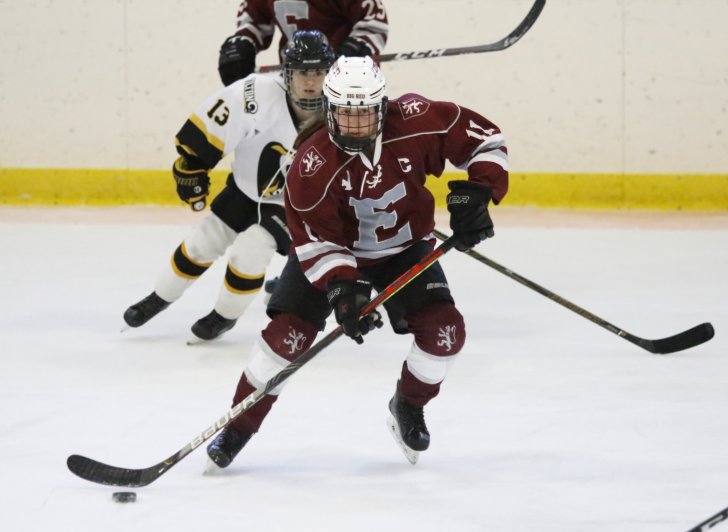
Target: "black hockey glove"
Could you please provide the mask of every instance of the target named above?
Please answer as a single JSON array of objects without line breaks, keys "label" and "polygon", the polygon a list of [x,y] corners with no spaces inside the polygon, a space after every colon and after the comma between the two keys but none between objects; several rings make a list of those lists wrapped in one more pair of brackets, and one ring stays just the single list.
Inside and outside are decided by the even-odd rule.
[{"label": "black hockey glove", "polygon": [[175,180],[177,193],[180,198],[189,204],[193,211],[200,211],[204,209],[206,205],[206,199],[209,194],[210,179],[205,169],[191,169],[187,167],[187,160],[183,157],[179,157],[175,162],[173,166],[173,176]]},{"label": "black hockey glove", "polygon": [[341,43],[337,50],[337,56],[358,57],[362,57],[372,55],[372,49],[363,41],[349,37],[346,37]]},{"label": "black hockey glove", "polygon": [[255,70],[256,49],[250,41],[237,35],[233,35],[225,40],[220,49],[218,65],[218,70],[223,84],[227,86],[240,79],[244,78]]},{"label": "black hockey glove", "polygon": [[451,191],[447,196],[447,207],[450,214],[450,226],[457,241],[456,248],[460,251],[466,251],[487,238],[494,236],[493,223],[488,211],[488,205],[492,197],[492,191],[485,186],[465,180],[449,181],[448,185]]},{"label": "black hockey glove", "polygon": [[334,308],[336,321],[343,327],[344,333],[359,344],[363,343],[363,336],[371,330],[382,326],[381,316],[377,311],[373,311],[366,316],[360,319],[360,313],[369,301],[372,285],[364,280],[350,280],[332,280],[327,285],[327,296],[329,303]]}]

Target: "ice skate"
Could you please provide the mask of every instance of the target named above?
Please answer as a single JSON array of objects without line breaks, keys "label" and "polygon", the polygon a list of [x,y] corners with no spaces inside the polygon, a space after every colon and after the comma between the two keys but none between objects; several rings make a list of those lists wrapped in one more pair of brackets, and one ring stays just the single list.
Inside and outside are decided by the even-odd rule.
[{"label": "ice skate", "polygon": [[247,443],[253,435],[252,433],[242,433],[233,427],[229,425],[221,431],[207,447],[207,452],[209,459],[206,469],[206,473],[212,473],[228,466]]},{"label": "ice skate", "polygon": [[226,332],[233,328],[238,319],[226,319],[214,310],[206,316],[198,320],[191,328],[194,337],[188,343],[188,345],[194,345],[203,341],[209,341],[218,338]]},{"label": "ice skate", "polygon": [[268,304],[275,289],[279,281],[279,277],[275,277],[274,279],[269,280],[264,283],[264,304],[266,305]]},{"label": "ice skate", "polygon": [[420,453],[429,447],[430,435],[425,423],[423,408],[412,405],[403,398],[398,388],[389,403],[389,409],[391,413],[387,421],[390,432],[400,446],[408,461],[414,465],[417,461]]},{"label": "ice skate", "polygon": [[[151,294],[135,304],[129,307],[125,312],[123,318],[128,326],[134,328],[139,327],[147,322],[170,305],[170,302],[165,301],[153,291]],[[124,327],[122,332],[128,328]]]}]

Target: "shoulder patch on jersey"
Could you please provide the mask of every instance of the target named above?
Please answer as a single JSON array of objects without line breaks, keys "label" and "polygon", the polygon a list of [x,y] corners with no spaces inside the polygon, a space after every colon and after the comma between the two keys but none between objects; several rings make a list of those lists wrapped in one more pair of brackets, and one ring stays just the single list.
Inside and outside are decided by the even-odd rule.
[{"label": "shoulder patch on jersey", "polygon": [[311,177],[324,165],[326,161],[315,146],[311,146],[305,151],[300,160],[299,165],[299,172],[302,177]]},{"label": "shoulder patch on jersey", "polygon": [[425,114],[429,108],[430,104],[429,102],[416,96],[411,96],[413,97],[406,98],[398,102],[399,108],[403,118],[405,120]]},{"label": "shoulder patch on jersey", "polygon": [[259,107],[257,102],[255,98],[255,78],[247,78],[244,82],[243,96],[244,98],[244,111],[247,113],[252,114],[256,113]]}]

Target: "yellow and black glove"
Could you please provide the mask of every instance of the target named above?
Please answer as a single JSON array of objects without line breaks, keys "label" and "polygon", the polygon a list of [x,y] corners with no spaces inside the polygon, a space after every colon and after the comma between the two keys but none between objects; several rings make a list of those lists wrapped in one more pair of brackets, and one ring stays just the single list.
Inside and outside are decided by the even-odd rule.
[{"label": "yellow and black glove", "polygon": [[210,180],[206,169],[189,169],[187,161],[184,157],[179,157],[175,162],[173,166],[173,174],[176,184],[177,195],[184,201],[187,202],[194,211],[200,211],[204,209],[206,205],[206,199],[209,194]]}]

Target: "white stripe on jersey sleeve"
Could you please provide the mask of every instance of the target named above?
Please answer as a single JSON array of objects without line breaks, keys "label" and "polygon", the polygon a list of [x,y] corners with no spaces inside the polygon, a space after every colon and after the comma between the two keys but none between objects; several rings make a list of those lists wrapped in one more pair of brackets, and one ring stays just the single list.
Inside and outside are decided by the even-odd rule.
[{"label": "white stripe on jersey sleeve", "polygon": [[469,167],[471,164],[479,162],[491,162],[497,164],[502,167],[505,171],[509,171],[508,155],[501,150],[496,150],[485,153],[478,154],[469,161],[467,166]]},{"label": "white stripe on jersey sleeve", "polygon": [[374,48],[373,52],[376,55],[380,55],[386,44],[388,31],[388,25],[380,22],[372,21],[359,21],[351,30],[350,37],[364,40],[371,44]]}]

